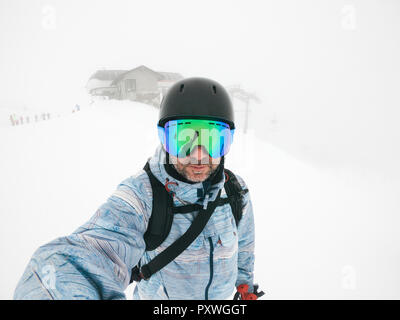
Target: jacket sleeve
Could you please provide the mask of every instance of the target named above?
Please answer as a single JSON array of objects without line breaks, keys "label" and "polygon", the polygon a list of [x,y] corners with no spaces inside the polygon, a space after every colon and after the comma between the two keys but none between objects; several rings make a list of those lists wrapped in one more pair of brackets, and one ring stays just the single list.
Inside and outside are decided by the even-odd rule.
[{"label": "jacket sleeve", "polygon": [[41,247],[35,252],[18,284],[14,294],[14,299],[125,299],[124,291],[129,284],[131,270],[138,262],[145,250],[143,235],[147,227],[146,214],[148,207],[138,188],[134,188],[129,178],[120,184],[112,196],[100,207],[92,218],[69,236],[59,238]]},{"label": "jacket sleeve", "polygon": [[[247,192],[243,200],[243,205],[244,205],[242,217],[238,225],[238,274],[236,283],[236,287],[241,284],[249,284],[249,291],[252,292],[253,286],[254,274],[253,276],[255,257],[254,253],[255,237],[255,230],[253,210],[252,204],[249,192]],[[240,183],[243,189],[247,188],[246,184],[244,183],[243,179],[237,176],[238,180]]]}]

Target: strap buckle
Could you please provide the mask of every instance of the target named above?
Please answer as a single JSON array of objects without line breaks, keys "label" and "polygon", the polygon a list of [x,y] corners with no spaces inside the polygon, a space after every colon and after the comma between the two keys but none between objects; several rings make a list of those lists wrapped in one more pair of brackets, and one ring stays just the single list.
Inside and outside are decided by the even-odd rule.
[{"label": "strap buckle", "polygon": [[134,282],[132,281],[139,282],[142,280],[148,280],[149,278],[144,275],[141,269],[137,266],[136,266],[132,269],[130,283]]}]

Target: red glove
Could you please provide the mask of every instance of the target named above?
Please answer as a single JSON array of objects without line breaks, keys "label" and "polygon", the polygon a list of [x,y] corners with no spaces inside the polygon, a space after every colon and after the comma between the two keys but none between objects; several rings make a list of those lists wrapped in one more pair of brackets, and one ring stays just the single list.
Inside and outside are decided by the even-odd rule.
[{"label": "red glove", "polygon": [[252,293],[248,292],[249,288],[250,287],[246,284],[242,284],[237,287],[237,292],[235,295],[234,300],[256,300],[263,295],[264,295],[264,292],[258,292],[258,285],[254,285],[254,293]]}]

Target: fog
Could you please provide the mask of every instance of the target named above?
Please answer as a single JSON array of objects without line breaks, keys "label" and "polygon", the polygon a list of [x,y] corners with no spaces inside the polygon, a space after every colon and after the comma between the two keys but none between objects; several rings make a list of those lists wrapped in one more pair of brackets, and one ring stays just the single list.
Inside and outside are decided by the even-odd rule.
[{"label": "fog", "polygon": [[[263,216],[269,232],[267,251],[262,263],[272,287],[271,297],[286,298],[311,298],[400,297],[400,278],[396,271],[400,268],[399,223],[400,152],[399,147],[400,130],[398,126],[400,99],[400,3],[394,0],[370,1],[304,1],[64,1],[0,0],[0,125],[3,136],[0,143],[0,153],[9,155],[1,164],[13,165],[10,156],[16,154],[20,142],[12,132],[21,128],[10,126],[8,116],[14,110],[21,112],[44,111],[63,115],[70,113],[75,104],[87,105],[87,98],[84,88],[92,73],[100,69],[132,69],[142,64],[154,70],[177,72],[186,77],[202,76],[214,79],[226,86],[238,85],[259,98],[259,102],[250,101],[249,128],[247,143],[259,142],[248,149],[248,157],[264,179],[282,180],[281,184],[264,188],[251,171],[247,171],[258,201],[268,201],[268,193],[279,197],[280,202],[255,204],[255,208],[271,210],[257,214]],[[296,266],[290,265],[279,255],[301,232],[326,227],[330,223],[329,238],[303,240],[305,245],[321,242],[320,250],[306,251],[307,259]],[[301,195],[296,197],[303,218],[295,226],[283,218],[283,214],[296,210],[291,198],[305,181]],[[11,178],[3,179],[0,200],[10,197],[18,198],[22,194],[6,192]],[[239,128],[244,126],[244,104],[236,99],[235,106]],[[6,258],[14,239],[2,238],[1,250]],[[336,285],[331,293],[317,285],[316,278]],[[1,207],[0,216],[3,221],[10,222],[9,203]],[[322,181],[332,187],[317,191],[309,181]],[[331,256],[324,249],[323,243],[339,245]],[[282,155],[283,163],[269,159],[272,149]],[[323,191],[332,193],[324,206],[314,198],[326,196]],[[329,257],[323,271],[313,269],[325,257]],[[350,285],[341,285],[350,275],[358,280]],[[297,165],[308,169],[295,179]],[[292,178],[284,173],[284,162],[291,168]],[[288,222],[294,238],[278,228],[286,228]],[[28,242],[36,235],[33,231],[24,239]],[[315,177],[307,182],[306,171]],[[18,266],[19,271],[23,270],[24,257]],[[10,298],[10,292],[3,292],[1,297]],[[284,246],[277,239],[288,241]]]}]

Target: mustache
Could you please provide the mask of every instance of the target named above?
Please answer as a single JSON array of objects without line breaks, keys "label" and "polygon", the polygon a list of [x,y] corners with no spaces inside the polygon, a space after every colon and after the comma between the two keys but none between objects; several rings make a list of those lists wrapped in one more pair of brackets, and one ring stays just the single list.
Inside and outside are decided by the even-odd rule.
[{"label": "mustache", "polygon": [[182,163],[186,165],[208,165],[210,168],[213,164],[209,157],[204,157],[200,159],[199,159],[196,157],[188,157],[184,159],[183,159]]}]

